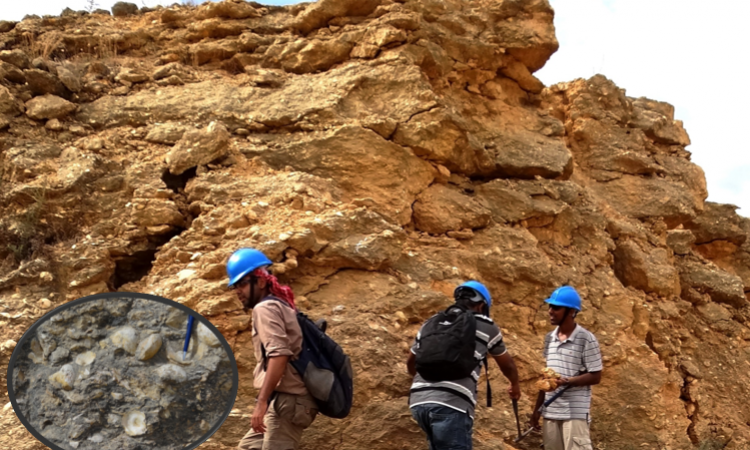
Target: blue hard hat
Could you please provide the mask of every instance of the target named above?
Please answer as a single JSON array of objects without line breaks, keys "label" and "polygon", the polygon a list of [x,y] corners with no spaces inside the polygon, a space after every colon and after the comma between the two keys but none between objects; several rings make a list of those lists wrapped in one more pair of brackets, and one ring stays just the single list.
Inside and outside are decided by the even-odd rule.
[{"label": "blue hard hat", "polygon": [[491,306],[492,302],[491,296],[488,289],[483,284],[479,282],[474,280],[469,281],[465,282],[456,288],[454,292],[454,297],[457,297],[461,290],[469,288],[475,291],[480,294],[489,308]]},{"label": "blue hard hat", "polygon": [[571,286],[563,286],[557,289],[544,301],[548,304],[571,308],[581,311],[581,299],[576,289]]},{"label": "blue hard hat", "polygon": [[261,251],[249,248],[243,248],[234,252],[230,257],[227,263],[226,269],[229,277],[229,286],[231,287],[249,273],[263,266],[271,265],[272,261],[267,258]]}]

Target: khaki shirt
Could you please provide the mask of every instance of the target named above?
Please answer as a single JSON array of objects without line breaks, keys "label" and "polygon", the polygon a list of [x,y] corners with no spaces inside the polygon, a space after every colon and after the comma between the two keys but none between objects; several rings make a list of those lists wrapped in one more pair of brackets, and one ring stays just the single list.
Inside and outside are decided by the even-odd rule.
[{"label": "khaki shirt", "polygon": [[[252,312],[252,335],[255,357],[258,362],[254,374],[254,387],[258,389],[262,387],[265,375],[263,356],[261,345],[265,347],[266,357],[283,356],[290,356],[290,360],[296,359],[300,354],[302,347],[302,332],[299,326],[294,309],[284,302],[275,298],[271,298],[256,305]],[[291,364],[287,364],[285,371],[274,391],[297,395],[304,395],[308,392],[301,377]]]}]

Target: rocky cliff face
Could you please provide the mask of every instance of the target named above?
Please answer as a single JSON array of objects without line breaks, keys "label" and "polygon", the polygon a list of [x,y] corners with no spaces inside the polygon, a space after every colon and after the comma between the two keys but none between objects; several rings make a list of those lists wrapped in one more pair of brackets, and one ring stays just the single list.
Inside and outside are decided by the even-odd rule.
[{"label": "rocky cliff face", "polygon": [[[151,293],[180,301],[210,318],[231,342],[240,367],[241,387],[234,414],[203,448],[231,449],[248,428],[253,399],[250,318],[225,286],[224,262],[240,246],[258,246],[275,261],[274,270],[300,297],[299,304],[314,317],[328,316],[330,333],[351,354],[356,375],[355,405],[351,417],[340,422],[320,417],[305,435],[305,448],[370,449],[419,449],[425,444],[405,405],[410,381],[403,361],[420,322],[448,303],[455,284],[472,277],[485,281],[497,299],[492,314],[503,330],[524,382],[523,410],[530,411],[548,322],[541,301],[557,286],[568,282],[583,292],[584,310],[579,321],[599,336],[606,365],[602,383],[594,389],[593,437],[599,449],[749,448],[750,442],[750,240],[750,220],[737,216],[732,206],[708,203],[704,176],[685,149],[690,140],[668,104],[629,96],[602,75],[546,87],[533,75],[557,49],[551,8],[545,0],[323,0],[282,8],[232,1],[113,17],[66,12],[61,16],[0,23],[0,259],[0,327],[3,340],[15,339],[48,308],[85,295],[115,290]],[[474,439],[478,449],[511,449],[515,426],[499,369],[492,370],[496,407],[479,409]],[[6,405],[1,417],[0,446],[40,449]],[[7,364],[13,342],[5,342],[0,362]],[[532,437],[519,448],[537,448]]]}]

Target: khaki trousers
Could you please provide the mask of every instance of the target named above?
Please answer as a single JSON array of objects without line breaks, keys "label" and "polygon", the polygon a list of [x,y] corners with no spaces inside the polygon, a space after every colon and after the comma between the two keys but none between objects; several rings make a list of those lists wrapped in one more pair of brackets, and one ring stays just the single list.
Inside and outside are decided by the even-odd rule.
[{"label": "khaki trousers", "polygon": [[308,394],[302,396],[282,393],[277,393],[272,401],[264,418],[266,433],[257,433],[250,429],[240,442],[237,448],[239,450],[297,450],[301,439],[303,430],[309,427],[318,413],[317,406],[312,396]]},{"label": "khaki trousers", "polygon": [[593,450],[592,442],[590,438],[588,421],[580,419],[566,420],[559,420],[543,419],[543,438],[545,450]]}]

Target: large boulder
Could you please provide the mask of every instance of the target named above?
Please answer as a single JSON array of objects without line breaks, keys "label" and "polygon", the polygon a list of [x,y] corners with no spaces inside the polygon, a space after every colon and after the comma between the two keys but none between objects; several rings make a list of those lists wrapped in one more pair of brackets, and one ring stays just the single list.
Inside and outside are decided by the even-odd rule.
[{"label": "large boulder", "polygon": [[726,240],[738,246],[742,245],[747,239],[747,232],[740,227],[741,218],[735,211],[737,206],[726,204],[719,204],[712,202],[706,202],[702,213],[685,224],[685,227],[692,231],[695,237],[695,244],[704,244],[719,240]]},{"label": "large boulder", "polygon": [[70,114],[76,110],[76,105],[62,98],[48,94],[43,96],[33,98],[26,103],[26,113],[28,117],[37,120],[60,119]]},{"label": "large boulder", "polygon": [[661,248],[651,248],[647,245],[641,245],[635,240],[630,239],[618,243],[614,253],[615,259],[614,269],[617,276],[625,286],[632,286],[645,292],[651,292],[664,297],[678,295],[681,291],[679,274],[669,258],[668,250]]},{"label": "large boulder", "polygon": [[179,124],[169,123],[162,124],[157,124],[152,127],[144,139],[149,142],[172,145],[177,143],[184,135],[187,129],[185,126]]},{"label": "large boulder", "polygon": [[485,227],[489,224],[490,218],[489,211],[472,198],[454,189],[442,184],[434,184],[419,195],[414,205],[414,220],[416,228],[434,234],[438,234],[465,229],[473,229]]},{"label": "large boulder", "polygon": [[231,58],[240,51],[239,44],[236,39],[224,39],[222,40],[201,42],[190,46],[189,51],[192,62],[197,65],[202,65],[213,62],[220,62]]},{"label": "large boulder", "polygon": [[183,136],[169,153],[166,158],[169,170],[172,174],[179,175],[191,168],[209,163],[227,154],[230,135],[225,126],[214,121],[204,129],[185,132]]},{"label": "large boulder", "polygon": [[501,135],[496,137],[491,144],[495,154],[496,172],[498,176],[527,179],[532,179],[538,176],[552,179],[560,177],[568,177],[572,173],[573,161],[571,153],[566,147],[561,139],[549,138],[530,133],[521,133],[514,135]]},{"label": "large boulder", "polygon": [[575,202],[581,190],[579,186],[569,181],[527,180],[502,180],[498,179],[487,182],[476,187],[477,200],[491,212],[493,220],[499,223],[513,223],[533,219],[544,225],[567,208],[567,204]]},{"label": "large boulder", "polygon": [[0,51],[0,60],[4,61],[17,67],[20,69],[29,69],[31,61],[29,57],[23,50],[19,49],[15,49],[11,50],[4,50]]},{"label": "large boulder", "polygon": [[17,24],[17,22],[10,21],[0,20],[0,33],[5,33],[13,30]]},{"label": "large boulder", "polygon": [[633,101],[633,117],[630,121],[630,124],[643,130],[648,137],[661,144],[686,146],[690,144],[690,140],[680,121],[674,121],[674,107],[666,103],[655,101],[642,97]]},{"label": "large boulder", "polygon": [[307,34],[316,29],[326,26],[329,20],[336,17],[355,16],[366,16],[373,12],[382,2],[382,0],[321,0],[308,4],[307,8],[298,15],[293,23],[293,27],[304,34]]},{"label": "large boulder", "polygon": [[82,88],[82,84],[81,79],[78,75],[71,70],[66,67],[61,65],[57,67],[57,73],[58,77],[62,83],[66,88],[72,92],[76,93],[80,92]]},{"label": "large boulder", "polygon": [[[91,103],[81,105],[78,120],[98,128],[125,125],[143,125],[155,122],[181,121],[186,117],[201,117],[207,120],[221,120],[228,126],[243,118],[249,123],[256,122],[272,128],[292,125],[299,122],[307,122],[307,127],[320,121],[316,117],[340,117],[345,120],[354,119],[388,136],[381,128],[395,129],[396,123],[436,106],[435,95],[417,67],[400,62],[368,66],[346,65],[319,74],[289,78],[279,90],[250,86],[242,86],[220,79],[188,84],[179,89],[145,90],[126,96],[105,96]],[[316,129],[323,130],[331,122],[323,121]]]},{"label": "large boulder", "polygon": [[9,81],[13,83],[20,84],[26,84],[26,77],[23,71],[14,65],[7,63],[3,61],[0,61],[0,79],[4,78]]},{"label": "large boulder", "polygon": [[494,169],[494,161],[484,148],[466,131],[467,126],[461,118],[447,109],[441,107],[432,109],[414,116],[407,122],[399,124],[393,137],[393,141],[401,145],[408,146],[419,156],[443,165],[452,171],[470,175],[481,173],[488,173]]},{"label": "large boulder", "polygon": [[349,43],[336,39],[320,40],[316,38],[310,41],[304,40],[298,40],[287,45],[278,57],[281,67],[286,71],[298,74],[311,73],[323,70],[327,70],[336,64],[344,61],[348,58],[353,46]]},{"label": "large boulder", "polygon": [[696,200],[684,183],[657,178],[651,178],[625,175],[620,178],[604,183],[597,183],[591,187],[600,197],[621,213],[634,218],[643,219],[654,217],[662,217],[670,223],[681,223],[687,221],[696,216],[703,207]]},{"label": "large boulder", "polygon": [[685,255],[690,253],[692,245],[695,243],[696,239],[694,235],[690,230],[680,229],[673,230],[668,230],[666,242],[667,246],[673,250],[675,254]]},{"label": "large boulder", "polygon": [[24,72],[28,85],[34,95],[39,95],[52,94],[61,97],[67,97],[70,93],[60,80],[58,77],[49,72],[37,69],[29,69]]},{"label": "large boulder", "polygon": [[511,56],[525,65],[532,73],[542,68],[550,57],[560,47],[555,35],[555,29],[553,24],[554,12],[547,0],[531,0],[521,2],[513,1],[491,2],[487,5],[487,12],[494,21],[493,25],[494,31],[500,38],[503,46]]},{"label": "large boulder", "polygon": [[411,221],[413,203],[418,193],[424,190],[434,180],[434,170],[430,164],[420,159],[404,148],[386,140],[374,132],[357,126],[346,126],[326,132],[318,132],[270,150],[265,150],[255,153],[274,167],[281,168],[286,166],[326,178],[333,178],[346,193],[349,200],[369,198],[374,204],[374,209],[393,221],[403,225]]},{"label": "large boulder", "polygon": [[691,294],[690,289],[700,294],[708,294],[713,301],[726,304],[738,309],[747,306],[749,302],[745,295],[743,281],[738,277],[728,273],[709,263],[703,263],[690,259],[686,259],[678,262],[677,266],[679,271],[683,296],[689,299],[694,298]]},{"label": "large boulder", "polygon": [[203,10],[199,12],[198,17],[207,19],[214,18],[237,19],[245,19],[249,18],[260,17],[261,13],[249,3],[245,2],[222,1],[220,2],[207,2]]},{"label": "large boulder", "polygon": [[118,17],[124,17],[137,14],[139,10],[137,4],[126,2],[121,1],[114,4],[111,9],[113,16]]},{"label": "large boulder", "polygon": [[[369,270],[384,270],[398,260],[401,255],[403,246],[406,240],[406,233],[399,227],[392,224],[376,213],[362,207],[344,216],[332,214],[329,219],[320,221],[312,220],[306,229],[312,232],[312,241],[318,243],[328,243],[317,256],[316,260],[329,266],[339,268],[351,268]],[[290,244],[305,238],[305,232],[290,239]],[[308,250],[307,247],[299,250]]]},{"label": "large boulder", "polygon": [[10,92],[6,87],[0,85],[0,116],[4,115],[15,116],[19,115],[23,112],[21,107],[16,99]]}]

